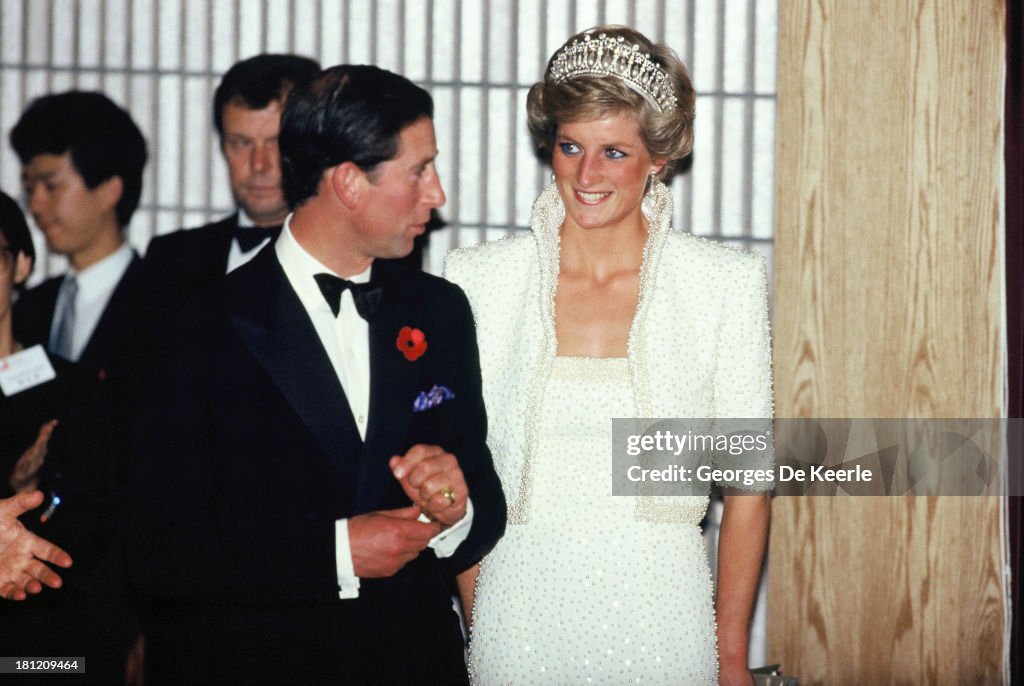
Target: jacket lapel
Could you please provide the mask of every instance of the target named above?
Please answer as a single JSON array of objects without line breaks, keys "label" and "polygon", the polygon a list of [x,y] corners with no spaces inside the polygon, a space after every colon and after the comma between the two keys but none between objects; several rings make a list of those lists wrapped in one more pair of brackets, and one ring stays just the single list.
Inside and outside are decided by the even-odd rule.
[{"label": "jacket lapel", "polygon": [[238,221],[238,214],[237,212],[214,225],[215,231],[210,232],[210,248],[208,252],[210,259],[206,264],[207,278],[214,279],[221,277],[225,274],[234,234]]},{"label": "jacket lapel", "polygon": [[361,442],[346,396],[307,312],[287,280],[274,251],[261,252],[250,264],[238,269],[238,279],[231,279],[227,297],[233,326],[247,348],[266,371],[309,430],[323,451],[343,474],[344,483],[355,484],[359,469],[358,458]]},{"label": "jacket lapel", "polygon": [[121,339],[131,326],[135,325],[133,318],[137,316],[137,300],[140,290],[143,270],[142,260],[134,253],[131,262],[114,289],[93,332],[79,357],[78,364],[87,369],[94,369],[104,373],[107,366],[115,362],[111,357],[124,354],[123,350],[115,348],[125,343]]},{"label": "jacket lapel", "polygon": [[397,347],[398,333],[403,326],[419,326],[419,318],[403,292],[398,267],[377,261],[373,269],[373,281],[382,285],[382,298],[378,310],[369,323],[370,343],[370,409],[362,476],[357,507],[361,504],[365,509],[374,509],[386,501],[385,492],[398,486],[387,463],[394,454],[404,454],[419,371],[419,362],[409,361]]},{"label": "jacket lapel", "polygon": [[13,307],[14,338],[26,346],[40,344],[47,348],[59,292],[64,276],[52,278],[21,295]]}]

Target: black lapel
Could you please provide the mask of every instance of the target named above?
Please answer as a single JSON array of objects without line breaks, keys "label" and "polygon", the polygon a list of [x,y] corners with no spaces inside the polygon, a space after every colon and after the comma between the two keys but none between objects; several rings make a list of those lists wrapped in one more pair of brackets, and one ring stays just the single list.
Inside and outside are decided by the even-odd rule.
[{"label": "black lapel", "polygon": [[405,287],[401,268],[378,260],[373,267],[373,281],[382,285],[382,297],[379,309],[369,323],[370,343],[370,407],[364,464],[358,502],[368,509],[384,501],[384,491],[394,488],[396,482],[387,465],[388,460],[395,454],[400,454],[409,447],[406,443],[417,383],[420,376],[419,361],[409,361],[396,345],[399,333],[403,326],[417,327],[422,325],[416,309],[408,299],[414,295]]},{"label": "black lapel", "polygon": [[204,250],[200,254],[209,256],[204,263],[204,277],[210,282],[215,282],[225,275],[229,256],[238,220],[237,212],[210,226],[208,250]]},{"label": "black lapel", "polygon": [[143,269],[141,259],[133,252],[132,260],[113,291],[95,328],[80,356],[78,362],[84,369],[98,371],[102,373],[111,362],[111,356],[122,351],[116,348],[124,342],[121,338],[129,324],[134,324],[137,301],[142,287]]},{"label": "black lapel", "polygon": [[60,287],[63,276],[52,278],[27,291],[23,292],[13,307],[13,323],[15,339],[25,346],[40,344],[48,348],[50,331]]},{"label": "black lapel", "polygon": [[361,441],[346,397],[325,350],[305,309],[286,277],[273,250],[267,250],[228,276],[225,282],[226,298],[233,325],[245,345],[265,370],[310,431],[323,451],[343,474],[343,482],[354,485],[358,476]]}]

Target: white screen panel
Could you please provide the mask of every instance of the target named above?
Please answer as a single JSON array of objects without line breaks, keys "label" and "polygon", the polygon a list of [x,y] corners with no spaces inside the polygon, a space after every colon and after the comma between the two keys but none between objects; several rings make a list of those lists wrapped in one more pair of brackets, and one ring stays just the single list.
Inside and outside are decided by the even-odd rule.
[{"label": "white screen panel", "polygon": [[[527,228],[532,202],[551,175],[537,160],[524,122],[527,88],[539,78],[550,54],[572,34],[598,21],[634,24],[653,39],[666,41],[687,63],[699,92],[695,153],[673,180],[677,228],[702,235],[730,237],[751,248],[771,242],[773,227],[776,2],[767,0],[605,0],[564,2],[556,0],[325,0],[319,3],[296,0],[0,0],[0,88],[4,137],[25,105],[40,94],[75,87],[98,88],[131,111],[151,147],[141,204],[131,226],[132,241],[143,247],[149,236],[220,216],[233,209],[224,166],[213,130],[209,103],[221,74],[237,60],[264,51],[291,51],[315,57],[327,66],[344,61],[376,63],[405,73],[434,94],[440,156],[438,163],[449,201],[440,213],[449,228],[432,237],[425,265],[433,271],[448,248]],[[19,164],[5,140],[0,147],[0,184],[18,194]],[[42,260],[34,280],[63,267],[63,260]]]}]

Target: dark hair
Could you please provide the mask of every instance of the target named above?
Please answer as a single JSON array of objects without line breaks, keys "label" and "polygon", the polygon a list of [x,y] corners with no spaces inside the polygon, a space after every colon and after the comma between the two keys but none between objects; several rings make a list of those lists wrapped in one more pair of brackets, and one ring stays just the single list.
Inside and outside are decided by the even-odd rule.
[{"label": "dark hair", "polygon": [[10,141],[22,164],[26,165],[39,154],[63,155],[69,151],[72,164],[90,190],[111,178],[116,176],[121,179],[123,191],[115,209],[119,227],[125,228],[138,205],[141,194],[143,169],[147,159],[146,142],[128,112],[99,92],[68,91],[64,93],[47,95],[34,100],[25,111],[11,132]]},{"label": "dark hair", "polygon": [[433,102],[429,93],[402,76],[373,66],[359,65],[340,65],[326,70],[306,88],[295,91],[288,100],[282,118],[279,140],[283,186],[290,205],[294,208],[316,194],[320,178],[326,169],[350,161],[370,175],[378,165],[397,156],[401,131],[423,117],[433,118]]},{"label": "dark hair", "polygon": [[309,58],[291,54],[261,54],[235,63],[225,74],[215,92],[213,106],[214,123],[219,135],[223,136],[223,109],[228,104],[240,104],[250,109],[263,109],[274,101],[285,99],[293,88],[305,86],[321,72],[319,63]]},{"label": "dark hair", "polygon": [[[696,94],[686,69],[676,53],[665,44],[655,43],[634,29],[616,25],[605,25],[591,28],[572,36],[549,60],[543,80],[532,86],[527,97],[528,128],[534,144],[544,161],[550,161],[558,125],[572,121],[586,121],[614,113],[627,112],[634,116],[649,154],[656,159],[664,159],[666,164],[658,176],[664,178],[676,162],[686,156],[692,149]],[[661,112],[620,78],[587,75],[559,81],[552,78],[552,65],[563,50],[587,36],[598,36],[602,34],[622,40],[628,44],[636,46],[667,74],[678,105],[670,111]]]},{"label": "dark hair", "polygon": [[20,253],[30,258],[34,264],[35,256],[35,251],[30,232],[23,213],[15,200],[0,190],[0,232],[7,241],[7,246],[15,257]]}]

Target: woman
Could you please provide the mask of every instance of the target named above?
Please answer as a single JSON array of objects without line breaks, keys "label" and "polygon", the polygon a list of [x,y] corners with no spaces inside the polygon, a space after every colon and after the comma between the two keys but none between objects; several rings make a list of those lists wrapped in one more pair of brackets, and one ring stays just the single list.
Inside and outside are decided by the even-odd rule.
[{"label": "woman", "polygon": [[[13,492],[35,489],[38,469],[44,458],[50,435],[54,428],[56,411],[66,403],[66,394],[62,386],[51,380],[22,390],[16,394],[0,390],[0,473],[4,477],[0,482],[0,495],[8,495]],[[12,302],[15,290],[23,286],[32,269],[35,255],[33,245],[27,224],[17,203],[4,193],[0,193],[0,360],[21,350],[21,345],[13,338]]]},{"label": "woman", "polygon": [[[16,492],[26,494],[3,503],[8,513],[33,508],[21,516],[19,522],[0,522],[0,526],[18,546],[1,551],[0,558],[52,540],[50,558],[66,568],[70,561],[60,547],[72,554],[76,564],[58,577],[40,563],[32,566],[38,582],[60,587],[60,591],[45,591],[29,604],[0,604],[0,644],[13,655],[88,655],[96,683],[107,681],[104,675],[123,674],[123,654],[107,659],[107,624],[115,615],[107,596],[113,594],[99,565],[112,544],[114,464],[109,417],[101,385],[82,373],[73,363],[45,353],[41,347],[26,350],[14,339],[11,304],[14,292],[29,277],[35,256],[29,230],[17,202],[0,192],[0,367],[25,369],[25,356],[35,356],[34,370],[44,373],[31,383],[3,384],[0,394],[0,498]],[[0,595],[17,599],[41,586],[24,578],[20,585],[6,585],[0,578]],[[109,662],[119,662],[116,672],[102,667]],[[28,493],[38,488],[46,497]]]},{"label": "woman", "polygon": [[473,617],[469,667],[478,684],[627,683],[753,683],[746,666],[747,629],[767,533],[768,495],[727,492],[720,537],[718,591],[714,609],[710,575],[699,526],[709,502],[706,496],[612,497],[609,451],[612,417],[770,417],[771,381],[764,264],[759,257],[671,231],[672,196],[660,180],[691,148],[695,95],[684,67],[670,49],[624,27],[596,27],[571,38],[550,60],[543,82],[534,85],[528,96],[529,127],[536,146],[551,157],[554,180],[533,206],[532,233],[450,253],[445,274],[466,290],[477,320],[490,446],[510,504],[507,535],[479,567],[460,575],[460,592]]},{"label": "woman", "polygon": [[[24,600],[28,594],[39,593],[44,585],[58,589],[61,584],[60,576],[40,559],[67,568],[71,563],[70,556],[58,547],[34,535],[16,518],[26,511],[37,507],[43,502],[43,494],[37,491],[31,493],[32,477],[23,470],[22,474],[12,475],[12,480],[24,493],[0,499],[0,598],[11,600]],[[28,228],[17,204],[8,196],[0,191],[0,368],[5,358],[18,349],[12,335],[11,305],[14,289],[24,282],[31,270],[34,252]],[[53,425],[22,427],[8,419],[11,415],[4,401],[5,396],[0,389],[0,441],[0,473],[7,475],[26,446],[31,446],[21,463],[28,463],[42,451]],[[3,427],[8,424],[22,438],[12,437]],[[0,481],[0,496],[6,495],[8,488]]]}]

